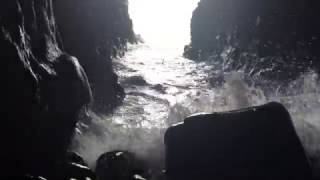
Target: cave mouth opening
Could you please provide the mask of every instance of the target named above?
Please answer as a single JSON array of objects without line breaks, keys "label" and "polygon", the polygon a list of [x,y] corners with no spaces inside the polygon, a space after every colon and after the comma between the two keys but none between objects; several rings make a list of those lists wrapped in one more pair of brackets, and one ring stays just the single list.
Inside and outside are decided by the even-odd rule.
[{"label": "cave mouth opening", "polygon": [[174,48],[178,49],[182,51],[183,47],[190,42],[190,23],[193,11],[196,7],[199,0],[133,0],[129,0],[129,10],[130,16],[133,22],[133,26],[135,33],[140,35],[147,44],[153,47],[160,48]]}]

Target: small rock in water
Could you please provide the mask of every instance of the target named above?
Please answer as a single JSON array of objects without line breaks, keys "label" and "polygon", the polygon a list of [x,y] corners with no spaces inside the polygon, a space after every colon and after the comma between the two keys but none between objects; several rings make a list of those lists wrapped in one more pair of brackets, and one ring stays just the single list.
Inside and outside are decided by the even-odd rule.
[{"label": "small rock in water", "polygon": [[129,77],[122,82],[123,84],[128,85],[144,86],[148,84],[145,79],[141,76],[132,76],[130,77]]},{"label": "small rock in water", "polygon": [[97,161],[96,168],[96,174],[98,179],[101,180],[134,180],[132,179],[140,180],[144,180],[145,178],[143,176],[145,171],[144,171],[142,166],[141,165],[137,160],[134,155],[128,152],[120,151],[114,151],[112,152],[108,152],[104,154],[101,155]]},{"label": "small rock in water", "polygon": [[152,86],[152,90],[153,89],[163,94],[167,93],[166,92],[167,87],[164,87],[164,86],[160,84],[155,84],[157,85]]}]

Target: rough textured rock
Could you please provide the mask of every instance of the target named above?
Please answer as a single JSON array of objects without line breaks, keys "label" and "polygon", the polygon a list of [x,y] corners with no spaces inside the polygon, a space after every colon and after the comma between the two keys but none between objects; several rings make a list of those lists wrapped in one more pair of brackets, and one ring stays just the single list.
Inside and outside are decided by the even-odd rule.
[{"label": "rough textured rock", "polygon": [[94,109],[100,111],[109,111],[113,107],[120,102],[124,94],[123,90],[117,82],[117,77],[113,71],[112,66],[111,57],[117,56],[121,50],[124,50],[127,42],[134,42],[134,34],[132,28],[132,23],[128,13],[128,0],[79,0],[67,0],[63,1],[59,0],[54,0],[54,9],[56,16],[64,47],[66,51],[76,56],[80,62],[87,74],[93,91],[94,101]]},{"label": "rough textured rock", "polygon": [[5,166],[0,176],[22,176],[26,174],[49,177],[55,174],[55,169],[56,165],[64,156],[74,129],[77,119],[77,115],[83,105],[89,103],[91,99],[91,92],[86,75],[76,58],[69,55],[62,51],[59,45],[57,33],[57,29],[54,17],[51,0],[5,0],[1,2],[0,11],[0,47],[1,71],[7,79],[6,92],[2,93],[2,98],[7,100],[4,104],[4,111],[7,115],[3,120],[1,127],[1,138],[3,146],[0,151],[0,159]]},{"label": "rough textured rock", "polygon": [[292,180],[311,179],[312,174],[308,159],[306,155],[303,147],[297,135],[289,114],[285,108],[279,103],[270,103],[265,105],[231,112],[209,114],[194,116],[185,119],[184,123],[172,127],[168,129],[165,136],[166,152],[166,169],[169,180],[186,179],[201,179],[248,180],[261,179],[259,180],[270,179],[277,180],[290,179]]},{"label": "rough textured rock", "polygon": [[220,52],[226,45],[231,45],[241,51],[248,51],[253,49],[257,51],[260,57],[279,55],[284,55],[298,54],[306,61],[310,61],[310,59],[315,59],[319,62],[320,34],[320,21],[318,21],[320,3],[316,0],[308,0],[304,1],[296,0],[264,0],[260,1],[252,0],[201,0],[192,17],[191,30],[192,41],[191,45],[186,47],[185,51],[185,55],[195,59],[205,57],[214,52]]}]

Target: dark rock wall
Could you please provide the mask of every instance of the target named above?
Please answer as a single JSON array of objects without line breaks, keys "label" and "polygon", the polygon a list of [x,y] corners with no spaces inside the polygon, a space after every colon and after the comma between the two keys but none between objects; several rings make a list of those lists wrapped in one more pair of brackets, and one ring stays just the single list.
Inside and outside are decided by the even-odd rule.
[{"label": "dark rock wall", "polygon": [[313,56],[319,57],[320,41],[320,21],[318,20],[320,3],[316,0],[308,0],[304,1],[296,0],[265,0],[261,1],[251,0],[201,0],[192,17],[191,30],[192,42],[190,46],[186,47],[185,55],[195,59],[200,55],[217,51],[219,52],[225,45],[231,45],[242,51],[247,51],[253,48],[257,51],[260,57],[288,54],[293,52],[303,54],[302,57],[309,59]]},{"label": "dark rock wall", "polygon": [[[53,176],[61,174],[57,172],[68,147],[80,112],[92,100],[91,85],[94,90],[95,100],[107,104],[106,107],[114,106],[123,94],[121,87],[117,83],[117,78],[112,69],[110,57],[118,55],[117,49],[124,49],[126,41],[134,41],[131,22],[128,15],[126,1],[85,1],[77,2],[70,0],[64,1],[58,0],[3,0],[0,7],[0,53],[2,77],[7,77],[2,82],[7,82],[5,90],[1,95],[4,101],[2,111],[5,115],[2,120],[0,137],[2,141],[0,152],[1,164],[6,167],[1,170],[0,177],[7,176],[19,176],[28,173],[57,179]],[[78,57],[79,61],[74,57],[67,54],[67,52]],[[56,21],[59,25],[59,31]]]},{"label": "dark rock wall", "polygon": [[108,111],[113,107],[120,102],[124,94],[123,90],[117,82],[117,77],[112,69],[111,57],[117,56],[121,50],[124,50],[127,42],[134,42],[134,34],[132,28],[132,23],[128,13],[128,0],[79,0],[67,0],[63,1],[59,0],[54,0],[54,8],[56,16],[64,47],[66,51],[78,57],[80,62],[87,74],[93,91],[94,101],[94,109],[100,111]]}]

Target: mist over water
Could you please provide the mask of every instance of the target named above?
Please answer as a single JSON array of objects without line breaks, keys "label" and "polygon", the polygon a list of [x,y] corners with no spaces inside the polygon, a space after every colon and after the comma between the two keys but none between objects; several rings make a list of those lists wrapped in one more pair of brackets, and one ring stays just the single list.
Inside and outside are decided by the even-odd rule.
[{"label": "mist over water", "polygon": [[130,11],[136,33],[141,35],[145,39],[145,44],[129,45],[129,50],[124,57],[114,60],[114,66],[127,95],[122,106],[118,107],[112,115],[99,116],[91,112],[88,112],[93,119],[91,126],[84,132],[79,131],[75,137],[75,142],[80,142],[76,149],[89,163],[93,167],[98,156],[105,152],[115,150],[127,150],[135,153],[146,160],[155,169],[163,167],[164,150],[163,141],[163,136],[166,128],[171,125],[182,121],[186,117],[192,114],[204,112],[208,113],[231,110],[255,105],[259,105],[272,101],[277,101],[282,103],[289,109],[299,134],[308,152],[314,156],[319,153],[320,135],[320,84],[318,75],[311,70],[302,74],[297,78],[289,82],[276,82],[269,83],[262,75],[267,70],[256,66],[250,67],[246,66],[234,68],[230,63],[230,59],[226,60],[223,53],[218,57],[206,62],[195,62],[182,57],[182,50],[184,45],[188,44],[190,31],[189,25],[193,9],[196,7],[198,0],[189,1],[181,0],[131,0],[130,5]]}]

